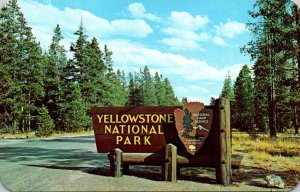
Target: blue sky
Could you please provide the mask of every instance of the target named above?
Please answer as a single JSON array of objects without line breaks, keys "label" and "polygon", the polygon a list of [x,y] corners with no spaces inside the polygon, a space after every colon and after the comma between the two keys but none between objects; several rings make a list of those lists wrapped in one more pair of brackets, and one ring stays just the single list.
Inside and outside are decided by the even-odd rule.
[{"label": "blue sky", "polygon": [[64,37],[63,44],[67,50],[70,43],[75,41],[76,37],[73,33],[77,30],[81,17],[89,38],[96,37],[102,46],[106,43],[113,52],[114,67],[126,71],[137,71],[147,65],[153,74],[157,71],[170,80],[178,97],[187,96],[189,101],[201,101],[208,104],[211,97],[218,97],[222,88],[224,78],[230,70],[231,79],[236,78],[243,64],[252,65],[249,57],[240,53],[240,48],[251,39],[251,34],[245,29],[245,23],[251,19],[246,12],[252,9],[254,0],[167,0],[83,0],[19,0],[20,7],[36,37],[41,43],[43,48],[47,49],[51,41],[55,24],[60,24]]}]

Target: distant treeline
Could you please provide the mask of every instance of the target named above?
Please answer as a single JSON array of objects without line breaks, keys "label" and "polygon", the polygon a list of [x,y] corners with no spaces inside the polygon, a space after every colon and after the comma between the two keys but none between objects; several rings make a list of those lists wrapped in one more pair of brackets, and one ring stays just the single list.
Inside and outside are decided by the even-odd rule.
[{"label": "distant treeline", "polygon": [[102,50],[96,38],[88,39],[81,21],[78,30],[74,33],[77,37],[76,42],[72,42],[69,50],[73,58],[67,59],[67,50],[60,44],[63,38],[59,24],[55,28],[49,50],[42,50],[32,33],[18,5],[16,0],[11,0],[0,11],[0,125],[0,133],[10,133],[36,131],[37,136],[49,135],[54,131],[70,132],[91,129],[91,120],[89,116],[89,109],[93,106],[157,105],[179,105],[178,100],[168,79],[157,73],[152,77],[147,67],[137,72],[126,74],[119,70],[115,72],[113,68],[112,53],[105,44]]},{"label": "distant treeline", "polygon": [[294,128],[294,133],[297,134],[300,126],[300,13],[299,9],[292,1],[284,0],[280,1],[274,0],[257,0],[253,8],[248,14],[254,19],[247,24],[247,28],[252,34],[252,40],[241,49],[242,53],[249,54],[254,62],[254,66],[250,69],[245,65],[240,72],[233,86],[231,84],[231,80],[229,74],[225,80],[223,90],[221,95],[230,99],[232,104],[232,126],[241,130],[250,132],[259,131],[264,132],[269,131],[271,137],[276,137],[276,131],[284,132],[290,128]]}]

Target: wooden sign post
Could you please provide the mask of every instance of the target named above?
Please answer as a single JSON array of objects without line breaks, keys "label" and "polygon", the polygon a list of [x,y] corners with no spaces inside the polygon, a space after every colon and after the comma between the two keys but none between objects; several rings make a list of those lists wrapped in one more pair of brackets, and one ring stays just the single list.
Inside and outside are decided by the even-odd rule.
[{"label": "wooden sign post", "polygon": [[223,98],[220,99],[216,100],[216,107],[220,110],[216,110],[217,112],[217,121],[216,127],[218,131],[219,129],[220,134],[217,134],[216,143],[216,179],[217,183],[223,184],[226,185],[232,183],[231,178],[232,173],[231,170],[231,148],[230,127],[230,101]]},{"label": "wooden sign post", "polygon": [[205,106],[204,104],[197,102],[188,103],[182,106],[150,107],[141,106],[133,107],[96,107],[91,109],[92,117],[97,149],[98,153],[107,153],[110,161],[111,175],[115,177],[120,177],[124,173],[129,172],[129,165],[155,165],[162,166],[162,176],[164,180],[174,182],[177,180],[176,176],[180,171],[180,167],[189,166],[208,167],[212,167],[216,168],[216,179],[217,183],[226,185],[231,183],[231,151],[230,128],[230,106],[228,100],[222,98],[217,100],[215,106]]}]

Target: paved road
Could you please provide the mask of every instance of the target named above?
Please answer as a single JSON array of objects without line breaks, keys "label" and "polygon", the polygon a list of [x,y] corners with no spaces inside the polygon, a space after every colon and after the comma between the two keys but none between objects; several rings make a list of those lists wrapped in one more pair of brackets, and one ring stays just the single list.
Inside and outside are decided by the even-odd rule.
[{"label": "paved road", "polygon": [[20,140],[0,140],[0,179],[3,185],[13,191],[98,191],[102,190],[107,191],[129,191],[152,191],[156,190],[167,191],[176,191],[174,190],[185,191],[199,190],[209,191],[216,190],[220,191],[231,190],[244,191],[248,190],[253,191],[266,190],[266,188],[257,186],[240,184],[233,185],[226,187],[214,184],[214,174],[213,170],[209,175],[204,170],[192,169],[188,170],[188,176],[174,184],[161,181],[160,167],[146,167],[136,166],[130,169],[130,175],[126,175],[121,178],[114,178],[109,176],[109,163],[106,154],[99,155],[96,151],[96,147],[93,134],[75,137],[50,139]]}]

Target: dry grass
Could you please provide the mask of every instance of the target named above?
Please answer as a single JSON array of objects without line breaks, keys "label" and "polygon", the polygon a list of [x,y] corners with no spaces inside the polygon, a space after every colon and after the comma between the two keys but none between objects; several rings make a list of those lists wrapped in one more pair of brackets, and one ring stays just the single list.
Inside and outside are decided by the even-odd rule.
[{"label": "dry grass", "polygon": [[285,136],[281,135],[275,139],[271,139],[265,135],[260,135],[256,138],[254,138],[249,135],[245,133],[234,133],[233,136],[233,153],[248,153],[251,164],[271,171],[274,170],[290,171],[288,170],[296,171],[300,173],[300,141],[296,139],[292,140],[287,140]]}]

